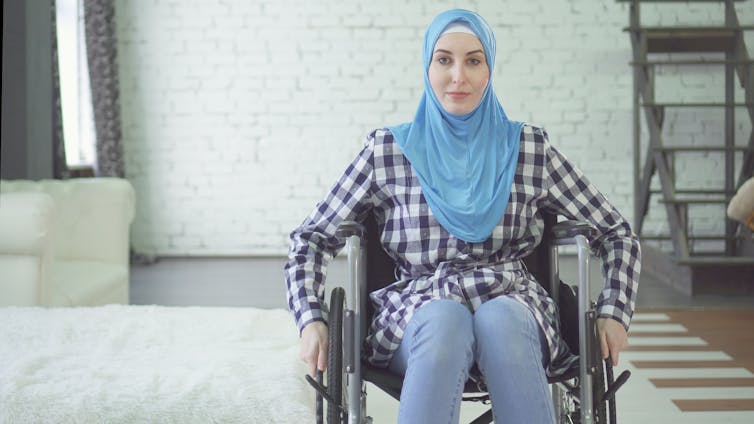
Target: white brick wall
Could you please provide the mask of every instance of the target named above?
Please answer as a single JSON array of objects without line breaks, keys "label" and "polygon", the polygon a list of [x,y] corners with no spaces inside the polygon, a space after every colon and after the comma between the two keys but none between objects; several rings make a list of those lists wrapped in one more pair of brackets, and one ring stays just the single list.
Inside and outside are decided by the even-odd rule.
[{"label": "white brick wall", "polygon": [[[624,31],[629,15],[625,4],[604,0],[552,0],[544,3],[527,0],[432,1],[240,0],[213,1],[119,0],[116,5],[124,141],[127,175],[137,189],[137,212],[132,239],[136,251],[160,255],[276,255],[286,253],[287,235],[310,211],[360,148],[370,129],[411,120],[422,89],[421,46],[424,29],[435,15],[446,8],[461,7],[479,11],[493,26],[499,44],[494,86],[510,118],[546,126],[553,143],[566,152],[625,215],[633,219],[630,41]],[[705,69],[680,78],[671,68],[657,98],[703,99],[721,95],[722,73]],[[722,125],[714,110],[668,115],[667,137],[703,141],[722,135]],[[650,24],[719,23],[723,19],[719,5],[644,6],[643,19]],[[699,184],[712,184],[720,180],[719,159],[698,161],[678,165],[692,171]],[[704,212],[694,225],[712,229],[723,224],[716,212]],[[661,207],[655,207],[647,227],[661,232],[665,221]],[[752,0],[737,5],[741,22],[754,22]],[[743,113],[737,121],[740,144],[751,127]]]}]

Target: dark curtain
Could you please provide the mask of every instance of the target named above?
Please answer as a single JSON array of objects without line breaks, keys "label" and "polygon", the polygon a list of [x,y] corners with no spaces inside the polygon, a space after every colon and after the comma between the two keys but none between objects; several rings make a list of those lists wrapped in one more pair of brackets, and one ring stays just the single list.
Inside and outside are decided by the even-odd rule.
[{"label": "dark curtain", "polygon": [[86,46],[91,88],[96,137],[96,159],[95,172],[97,176],[124,177],[124,164],[122,144],[119,99],[119,85],[117,69],[117,59],[113,0],[84,0]]},{"label": "dark curtain", "polygon": [[53,171],[53,177],[57,179],[66,179],[70,177],[70,173],[67,164],[62,120],[60,78],[58,56],[56,8],[56,0],[50,0],[51,18],[52,74],[53,82],[52,87],[53,91],[52,96],[52,123]]}]

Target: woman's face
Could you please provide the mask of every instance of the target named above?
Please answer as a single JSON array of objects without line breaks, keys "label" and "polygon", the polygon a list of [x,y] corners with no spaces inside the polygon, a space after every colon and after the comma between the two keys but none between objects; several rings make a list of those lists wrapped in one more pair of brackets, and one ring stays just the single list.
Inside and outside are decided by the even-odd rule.
[{"label": "woman's face", "polygon": [[450,33],[440,37],[436,43],[428,72],[430,83],[437,98],[446,111],[453,114],[464,114],[472,111],[479,103],[489,81],[489,70],[481,42],[476,36],[466,33]]}]

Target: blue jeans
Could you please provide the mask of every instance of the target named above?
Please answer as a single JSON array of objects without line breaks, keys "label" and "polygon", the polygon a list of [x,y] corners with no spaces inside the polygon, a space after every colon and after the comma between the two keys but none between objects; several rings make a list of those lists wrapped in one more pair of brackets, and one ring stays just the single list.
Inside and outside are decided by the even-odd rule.
[{"label": "blue jeans", "polygon": [[547,348],[543,334],[530,310],[518,301],[502,296],[486,302],[473,314],[463,304],[450,300],[437,300],[421,307],[408,323],[402,342],[388,366],[392,372],[405,376],[401,396],[398,422],[407,424],[432,423],[458,423],[463,389],[472,365],[476,361],[489,390],[496,424],[516,423],[555,423],[553,406],[544,369]]}]

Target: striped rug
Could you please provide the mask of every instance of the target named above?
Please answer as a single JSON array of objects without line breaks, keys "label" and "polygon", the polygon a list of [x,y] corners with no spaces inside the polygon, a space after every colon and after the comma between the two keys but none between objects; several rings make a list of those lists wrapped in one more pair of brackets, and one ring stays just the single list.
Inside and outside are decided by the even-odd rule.
[{"label": "striped rug", "polygon": [[705,310],[643,310],[635,314],[629,334],[630,349],[621,355],[616,374],[623,369],[631,369],[632,379],[618,392],[618,411],[621,423],[651,424],[656,423],[754,423],[754,310]]}]

